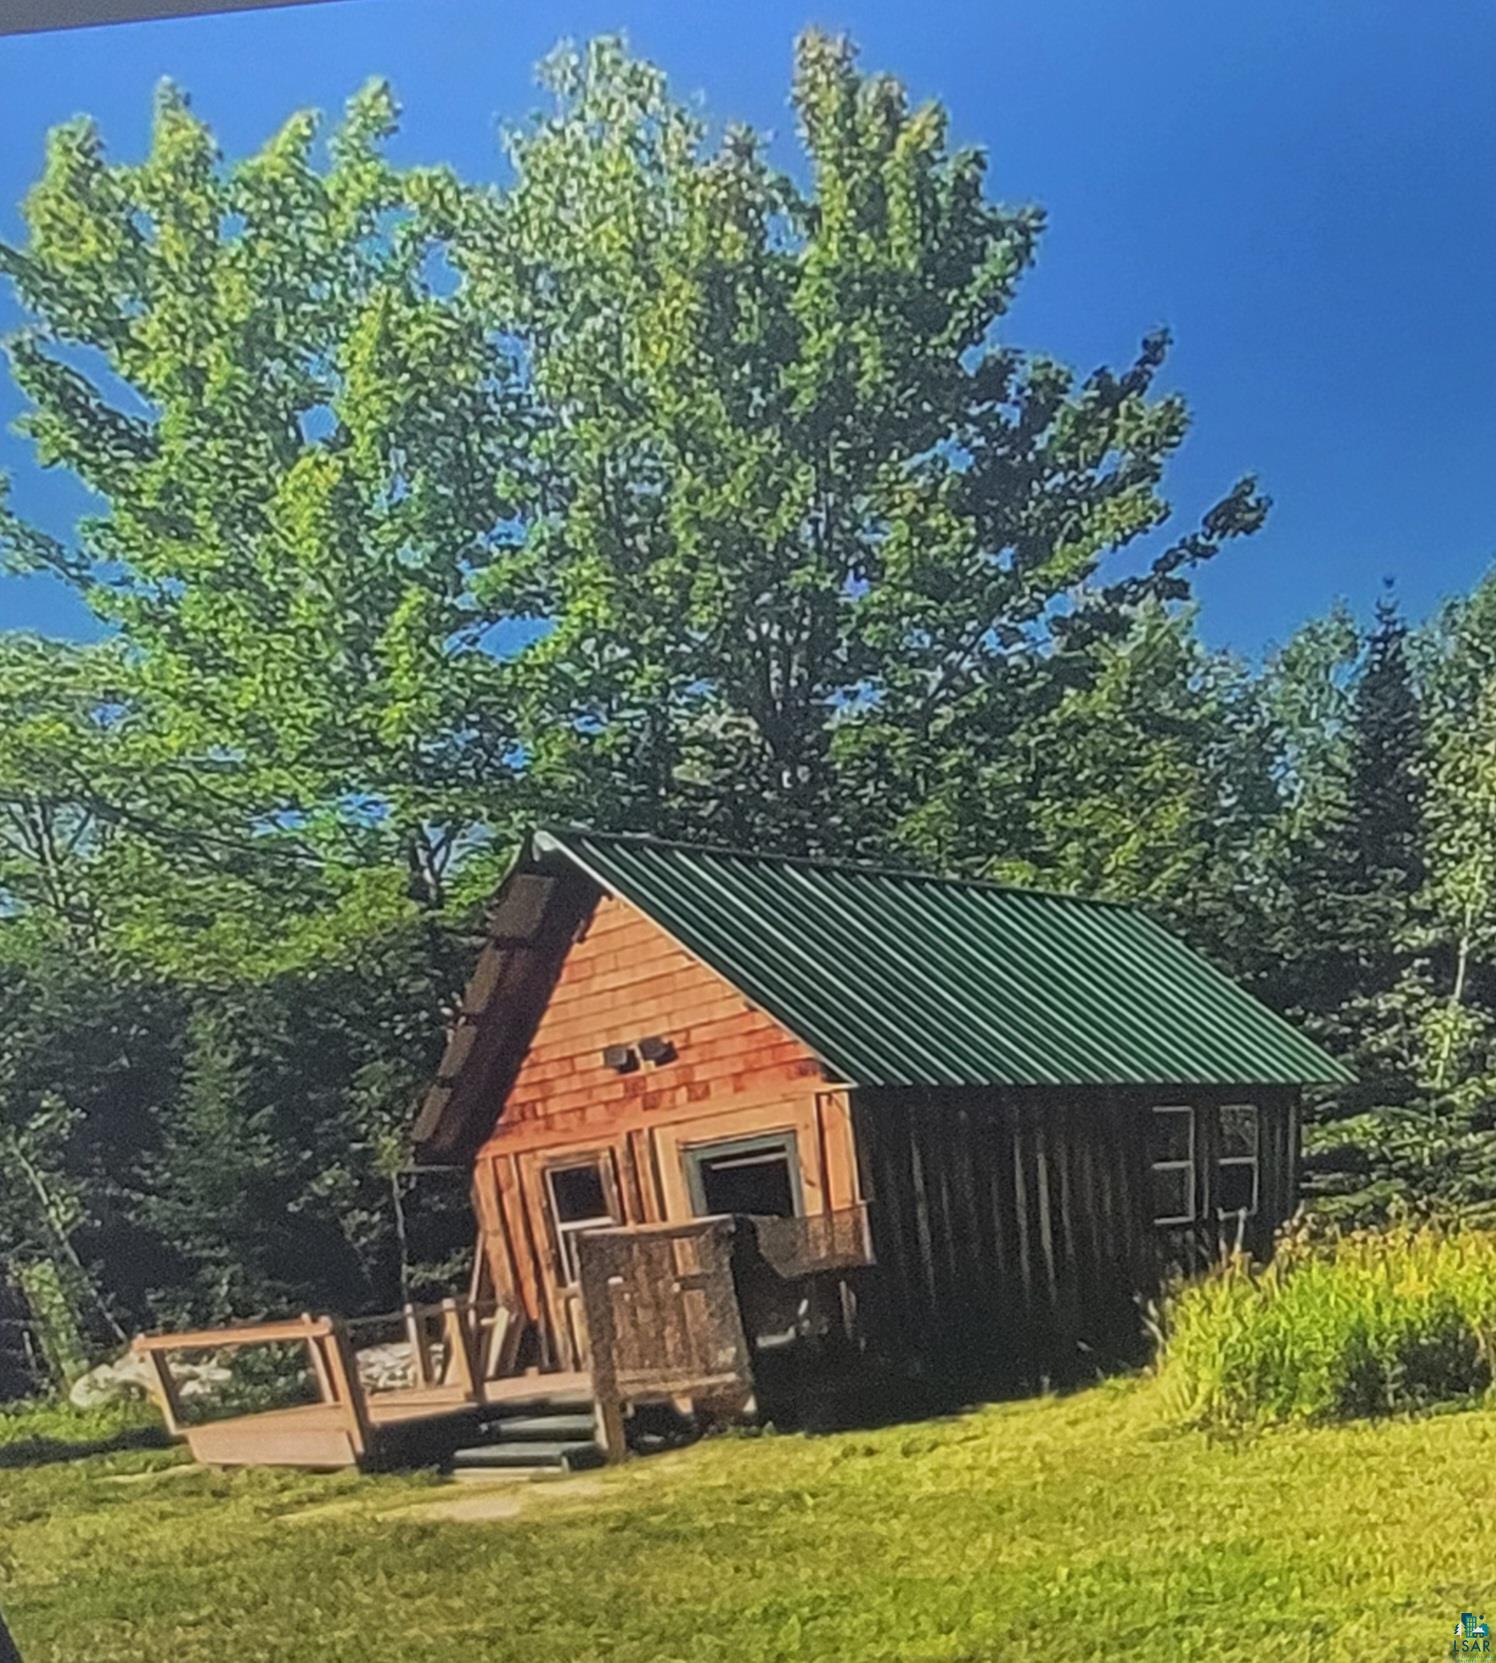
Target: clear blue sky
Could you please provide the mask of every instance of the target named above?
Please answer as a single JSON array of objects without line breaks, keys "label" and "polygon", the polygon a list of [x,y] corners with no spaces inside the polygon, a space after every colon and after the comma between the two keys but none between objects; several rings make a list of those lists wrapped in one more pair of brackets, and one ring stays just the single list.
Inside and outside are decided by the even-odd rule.
[{"label": "clear blue sky", "polygon": [[[97,116],[115,153],[134,157],[144,144],[152,85],[168,74],[187,88],[231,155],[259,144],[294,106],[334,108],[371,73],[391,75],[407,110],[400,157],[451,161],[472,177],[496,172],[495,126],[534,105],[532,64],[559,38],[621,29],[716,117],[744,119],[787,135],[790,41],[807,22],[852,32],[869,64],[950,105],[957,137],[989,148],[996,195],[1044,203],[1052,224],[1009,334],[1084,368],[1125,359],[1145,328],[1167,322],[1178,338],[1170,379],[1190,397],[1197,424],[1170,482],[1180,510],[1196,512],[1243,470],[1258,470],[1276,505],[1267,531],[1226,555],[1200,582],[1207,637],[1252,654],[1340,596],[1366,612],[1387,575],[1415,615],[1476,580],[1496,547],[1496,166],[1496,7],[1464,0],[1257,0],[1234,8],[1190,0],[822,0],[762,0],[736,7],[709,0],[343,0],[340,4],[0,40],[0,232],[18,234],[17,203],[39,167],[45,129],[81,110]],[[18,439],[0,440],[20,506],[53,529],[66,530],[80,503],[67,481],[37,472]],[[31,580],[0,582],[0,625],[73,630],[80,616],[68,597]],[[14,419],[20,399],[0,382],[0,423]],[[0,329],[15,325],[15,308],[0,300]]]}]

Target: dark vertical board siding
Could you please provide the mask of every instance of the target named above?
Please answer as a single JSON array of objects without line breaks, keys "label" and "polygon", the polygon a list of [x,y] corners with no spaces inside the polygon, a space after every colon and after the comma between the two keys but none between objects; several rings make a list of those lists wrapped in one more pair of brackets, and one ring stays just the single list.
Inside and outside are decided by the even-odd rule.
[{"label": "dark vertical board siding", "polygon": [[1255,1101],[1262,1115],[1261,1206],[1247,1238],[1253,1252],[1269,1251],[1274,1227],[1293,1211],[1296,1130],[1291,1093],[1254,1091],[1182,1093],[1175,1087],[1167,1098],[1194,1102],[1198,1112],[1196,1183],[1202,1219],[1188,1231],[1158,1231],[1152,1224],[1148,1141],[1153,1095],[1127,1090],[1044,1092],[859,1090],[854,1096],[854,1120],[865,1191],[872,1197],[877,1267],[865,1285],[869,1339],[891,1351],[922,1352],[927,1362],[955,1373],[986,1372],[1018,1382],[1070,1377],[1139,1357],[1142,1332],[1140,1308],[1156,1295],[1159,1279],[1173,1268],[1198,1269],[1219,1251],[1222,1231],[1215,1222],[1219,1103]]}]

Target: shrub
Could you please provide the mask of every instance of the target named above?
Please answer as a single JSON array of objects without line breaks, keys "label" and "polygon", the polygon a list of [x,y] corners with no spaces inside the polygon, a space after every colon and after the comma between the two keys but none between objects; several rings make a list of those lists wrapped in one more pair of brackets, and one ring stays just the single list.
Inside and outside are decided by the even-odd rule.
[{"label": "shrub", "polygon": [[1203,1279],[1174,1288],[1166,1301],[1159,1369],[1170,1409],[1189,1424],[1226,1428],[1268,1423],[1335,1420],[1424,1409],[1436,1403],[1469,1401],[1491,1390],[1496,1352],[1496,1233],[1449,1225],[1400,1223],[1376,1230],[1312,1230],[1302,1224],[1285,1233],[1274,1260],[1265,1267],[1233,1254]]}]

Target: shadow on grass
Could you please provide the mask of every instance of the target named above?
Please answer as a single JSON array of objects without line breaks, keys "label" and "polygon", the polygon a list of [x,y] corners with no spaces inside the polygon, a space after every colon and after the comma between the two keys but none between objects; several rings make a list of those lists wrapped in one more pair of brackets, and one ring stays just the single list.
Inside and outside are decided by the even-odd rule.
[{"label": "shadow on grass", "polygon": [[70,1438],[41,1435],[23,1437],[8,1443],[0,1443],[0,1469],[21,1469],[74,1461],[89,1457],[129,1451],[172,1448],[172,1441],[163,1427],[128,1427],[103,1436]]},{"label": "shadow on grass", "polygon": [[770,1400],[780,1413],[768,1416],[785,1429],[818,1435],[956,1420],[988,1404],[1066,1397],[1091,1389],[1103,1381],[1135,1373],[1138,1365],[1119,1361],[1108,1366],[1075,1371],[1067,1378],[1016,1379],[973,1372],[955,1377],[918,1379],[892,1372],[865,1368],[843,1377],[811,1381],[779,1380]]}]

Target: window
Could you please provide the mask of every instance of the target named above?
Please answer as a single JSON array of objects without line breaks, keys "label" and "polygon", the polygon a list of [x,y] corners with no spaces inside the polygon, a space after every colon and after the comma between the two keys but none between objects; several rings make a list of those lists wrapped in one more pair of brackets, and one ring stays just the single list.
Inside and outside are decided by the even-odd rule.
[{"label": "window", "polygon": [[1257,1211],[1259,1186],[1259,1147],[1260,1133],[1258,1112],[1254,1104],[1225,1105],[1220,1109],[1219,1148],[1217,1167],[1217,1211],[1220,1216],[1251,1215]]},{"label": "window", "polygon": [[699,1216],[732,1213],[791,1218],[802,1214],[797,1147],[793,1132],[705,1145],[686,1152],[686,1164],[693,1205]]},{"label": "window", "polygon": [[1152,1111],[1151,1138],[1151,1161],[1154,1222],[1161,1225],[1191,1223],[1195,1217],[1195,1125],[1193,1109],[1187,1106],[1157,1106]]},{"label": "window", "polygon": [[600,1159],[594,1157],[585,1162],[549,1168],[546,1175],[563,1272],[567,1285],[575,1285],[578,1279],[576,1237],[584,1231],[618,1223]]}]

